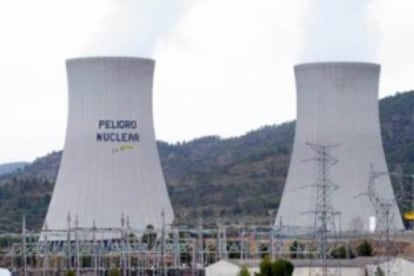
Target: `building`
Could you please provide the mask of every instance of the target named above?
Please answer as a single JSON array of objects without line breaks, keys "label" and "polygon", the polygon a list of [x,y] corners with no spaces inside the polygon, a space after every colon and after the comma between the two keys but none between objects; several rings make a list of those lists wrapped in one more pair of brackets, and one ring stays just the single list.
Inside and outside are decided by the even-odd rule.
[{"label": "building", "polygon": [[[152,108],[152,90],[154,61],[147,59],[119,57],[74,58],[66,62],[67,69],[69,96],[69,109],[67,130],[64,151],[56,183],[43,228],[43,233],[65,231],[69,228],[79,228],[107,229],[109,233],[115,228],[128,227],[134,229],[143,229],[148,225],[153,225],[157,230],[164,224],[172,223],[174,216],[162,172],[154,134]],[[108,236],[101,233],[101,237]]]},{"label": "building", "polygon": [[0,276],[10,276],[12,275],[10,271],[8,269],[4,268],[0,268]]},{"label": "building", "polygon": [[414,267],[414,261],[412,258],[400,257],[390,257],[389,259],[379,260],[374,264],[367,266],[367,276],[371,276],[382,275],[380,274],[382,271],[383,275],[391,275],[408,276],[413,275]]},{"label": "building", "polygon": [[[376,64],[343,62],[333,62],[329,63],[315,63],[296,65],[295,70],[297,97],[297,116],[295,137],[289,170],[276,220],[276,224],[315,227],[315,215],[321,214],[321,204],[317,206],[322,194],[317,195],[321,177],[326,178],[329,188],[325,191],[331,214],[336,214],[334,223],[337,230],[368,231],[370,218],[377,217],[377,227],[383,217],[378,212],[367,194],[371,168],[383,174],[375,179],[374,191],[377,198],[389,202],[393,201],[394,195],[384,155],[380,130],[378,102],[378,89],[380,66]],[[320,169],[320,158],[314,150],[319,145],[329,149],[327,153],[332,157],[332,163],[326,165],[324,175]],[[398,208],[394,205],[389,208],[390,217],[394,217],[390,229],[404,229]],[[333,158],[338,161],[334,165]]]}]

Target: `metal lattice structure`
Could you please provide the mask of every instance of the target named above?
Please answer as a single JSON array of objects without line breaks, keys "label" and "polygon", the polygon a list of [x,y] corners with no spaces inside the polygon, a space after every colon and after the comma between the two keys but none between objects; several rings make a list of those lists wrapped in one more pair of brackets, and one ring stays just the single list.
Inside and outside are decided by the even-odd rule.
[{"label": "metal lattice structure", "polygon": [[[119,270],[123,276],[153,275],[203,275],[206,266],[222,259],[259,260],[268,255],[274,259],[279,258],[286,259],[297,258],[309,263],[310,272],[319,273],[326,270],[326,275],[338,275],[340,271],[339,266],[343,263],[331,259],[332,250],[337,243],[346,244],[366,239],[373,240],[378,239],[378,233],[359,232],[358,236],[348,232],[334,233],[331,227],[319,227],[319,229],[327,229],[323,237],[314,229],[280,224],[276,226],[262,225],[230,224],[202,225],[201,221],[197,226],[165,225],[160,229],[149,227],[145,229],[135,229],[129,224],[127,216],[121,216],[119,228],[103,228],[97,227],[83,228],[73,222],[62,234],[50,229],[41,233],[26,231],[23,219],[22,233],[2,235],[0,237],[10,239],[10,244],[2,249],[0,256],[0,266],[9,268],[16,275],[64,275],[71,270],[82,276],[103,275],[112,270]],[[103,240],[95,238],[103,235],[121,237],[118,239]],[[66,235],[67,239],[58,241],[53,238],[54,234],[58,236]],[[390,237],[404,238],[405,233],[397,237],[397,232],[390,231]],[[320,247],[323,240],[327,243]],[[296,248],[292,246],[295,242],[298,246]],[[42,235],[43,239],[38,239]]]},{"label": "metal lattice structure", "polygon": [[[0,260],[3,266],[8,267],[19,275],[27,275],[27,273],[42,273],[43,275],[63,273],[70,270],[74,271],[79,275],[103,275],[112,269],[119,269],[123,275],[148,275],[145,273],[154,273],[158,275],[166,275],[173,272],[177,275],[202,275],[205,265],[221,259],[233,258],[242,259],[259,259],[270,252],[273,240],[269,238],[273,230],[267,226],[219,225],[214,228],[204,229],[201,223],[196,228],[180,227],[170,227],[166,225],[161,229],[150,228],[141,230],[131,228],[125,216],[121,220],[121,227],[108,229],[96,227],[84,228],[74,225],[67,229],[67,233],[58,233],[52,230],[43,230],[41,234],[37,233],[26,232],[24,224],[22,234],[15,235],[16,239]],[[99,237],[103,235],[120,237],[120,239],[103,240],[99,239],[85,239],[85,237]],[[67,235],[67,240],[57,241],[52,237],[56,236]]]},{"label": "metal lattice structure", "polygon": [[[357,196],[368,196],[369,199],[375,210],[375,229],[377,244],[380,249],[380,253],[377,257],[377,264],[386,261],[385,271],[384,272],[386,276],[391,275],[394,257],[400,252],[394,241],[398,232],[395,228],[394,220],[399,217],[400,213],[395,214],[395,209],[401,208],[402,209],[409,208],[412,203],[404,184],[404,178],[409,178],[410,180],[412,176],[403,174],[402,167],[398,165],[392,173],[375,171],[373,166],[371,164],[369,174],[368,187],[366,192]],[[385,195],[385,196],[378,191],[382,190],[378,186],[377,179],[384,176],[391,176],[395,177],[394,194],[392,197]]]},{"label": "metal lattice structure", "polygon": [[330,257],[330,248],[335,247],[336,243],[336,235],[337,229],[336,222],[336,218],[340,213],[334,209],[332,202],[332,194],[339,189],[339,185],[335,184],[330,178],[330,169],[339,161],[330,152],[339,145],[323,145],[311,143],[306,144],[315,152],[316,156],[308,160],[317,162],[316,179],[312,185],[305,186],[304,188],[314,188],[316,191],[315,209],[309,212],[306,212],[314,215],[314,241],[318,250],[319,256],[318,256],[321,261],[322,271],[322,275],[325,276],[329,275],[328,260]]}]

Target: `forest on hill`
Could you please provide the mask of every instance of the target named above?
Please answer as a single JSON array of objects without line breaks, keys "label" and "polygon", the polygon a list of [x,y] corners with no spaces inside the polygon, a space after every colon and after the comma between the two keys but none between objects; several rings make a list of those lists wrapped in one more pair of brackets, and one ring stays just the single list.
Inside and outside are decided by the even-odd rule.
[{"label": "forest on hill", "polygon": [[[287,173],[294,134],[294,122],[288,122],[283,124],[261,127],[242,136],[224,139],[217,136],[202,137],[188,142],[174,144],[158,141],[158,147],[164,174],[173,205],[176,217],[179,222],[194,222],[200,217],[206,223],[213,223],[219,219],[223,222],[270,223],[272,218],[270,213],[276,211],[278,207]],[[55,181],[62,152],[54,152],[37,159],[16,172],[0,176],[0,231],[20,231],[20,221],[23,214],[26,216],[28,229],[38,230],[42,225]],[[379,101],[381,128],[386,157],[390,170],[400,165],[406,174],[414,174],[414,90],[385,98]]]}]

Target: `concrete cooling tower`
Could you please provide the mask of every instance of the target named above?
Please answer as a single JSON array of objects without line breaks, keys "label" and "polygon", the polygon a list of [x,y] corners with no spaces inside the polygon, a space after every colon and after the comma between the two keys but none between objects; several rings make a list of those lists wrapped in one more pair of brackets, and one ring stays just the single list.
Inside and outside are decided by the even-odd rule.
[{"label": "concrete cooling tower", "polygon": [[[319,145],[335,145],[328,153],[337,159],[337,163],[329,168],[329,181],[338,186],[336,191],[331,190],[329,195],[333,211],[337,213],[335,224],[343,230],[353,230],[358,225],[362,230],[368,231],[370,218],[376,217],[376,211],[368,196],[360,194],[367,193],[371,165],[375,171],[382,172],[388,171],[384,155],[380,130],[378,102],[378,89],[380,66],[375,64],[363,63],[315,63],[296,65],[295,70],[297,97],[297,116],[295,137],[290,165],[286,182],[277,216],[276,223],[307,227],[313,227],[315,223],[316,206],[318,201],[317,189],[312,187],[320,176],[317,166],[317,156],[309,143]],[[389,176],[385,174],[375,179],[375,192],[382,199],[393,199],[394,195]],[[398,208],[394,205],[391,210],[394,216],[392,229],[404,229]]]},{"label": "concrete cooling tower", "polygon": [[69,109],[67,131],[63,155],[56,183],[47,214],[44,227],[51,231],[68,229],[68,224],[82,228],[120,228],[122,217],[127,220],[131,228],[143,229],[150,224],[159,229],[163,222],[162,211],[167,225],[173,221],[173,212],[163,176],[154,135],[152,109],[152,89],[154,61],[149,59],[114,57],[68,59],[67,66],[69,97]]}]

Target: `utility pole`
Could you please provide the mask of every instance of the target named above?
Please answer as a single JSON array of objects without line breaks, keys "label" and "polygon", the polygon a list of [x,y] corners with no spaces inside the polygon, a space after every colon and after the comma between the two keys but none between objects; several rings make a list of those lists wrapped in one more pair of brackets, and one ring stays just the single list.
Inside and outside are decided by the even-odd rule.
[{"label": "utility pole", "polygon": [[199,218],[198,229],[198,238],[197,242],[198,262],[199,262],[201,267],[204,267],[204,257],[203,240],[203,229],[202,220],[203,219]]},{"label": "utility pole", "polygon": [[165,214],[164,209],[163,207],[161,214],[162,219],[162,223],[161,242],[161,253],[163,272],[163,276],[167,276],[167,270],[168,270],[165,256],[166,244],[166,231],[165,218]]},{"label": "utility pole", "polygon": [[76,275],[81,275],[80,272],[80,268],[81,264],[80,263],[80,258],[79,241],[79,224],[78,215],[76,215],[75,220],[75,237],[76,255]]},{"label": "utility pole", "polygon": [[22,249],[23,267],[23,272],[24,276],[27,276],[27,263],[26,246],[26,220],[25,215],[23,215],[22,220]]},{"label": "utility pole", "polygon": [[46,222],[45,221],[44,234],[44,242],[43,240],[44,247],[44,251],[43,268],[43,276],[46,276],[48,273],[49,268],[48,251],[48,234],[47,236],[48,232],[48,227]]},{"label": "utility pole", "polygon": [[72,266],[71,263],[72,263],[71,256],[71,215],[72,214],[68,213],[67,218],[67,242],[66,240],[67,253],[66,251],[67,261],[66,266],[67,270],[70,270]]},{"label": "utility pole", "polygon": [[278,258],[281,259],[283,255],[283,221],[281,217],[279,221],[279,226],[278,226],[276,234],[277,240],[277,248]]}]

